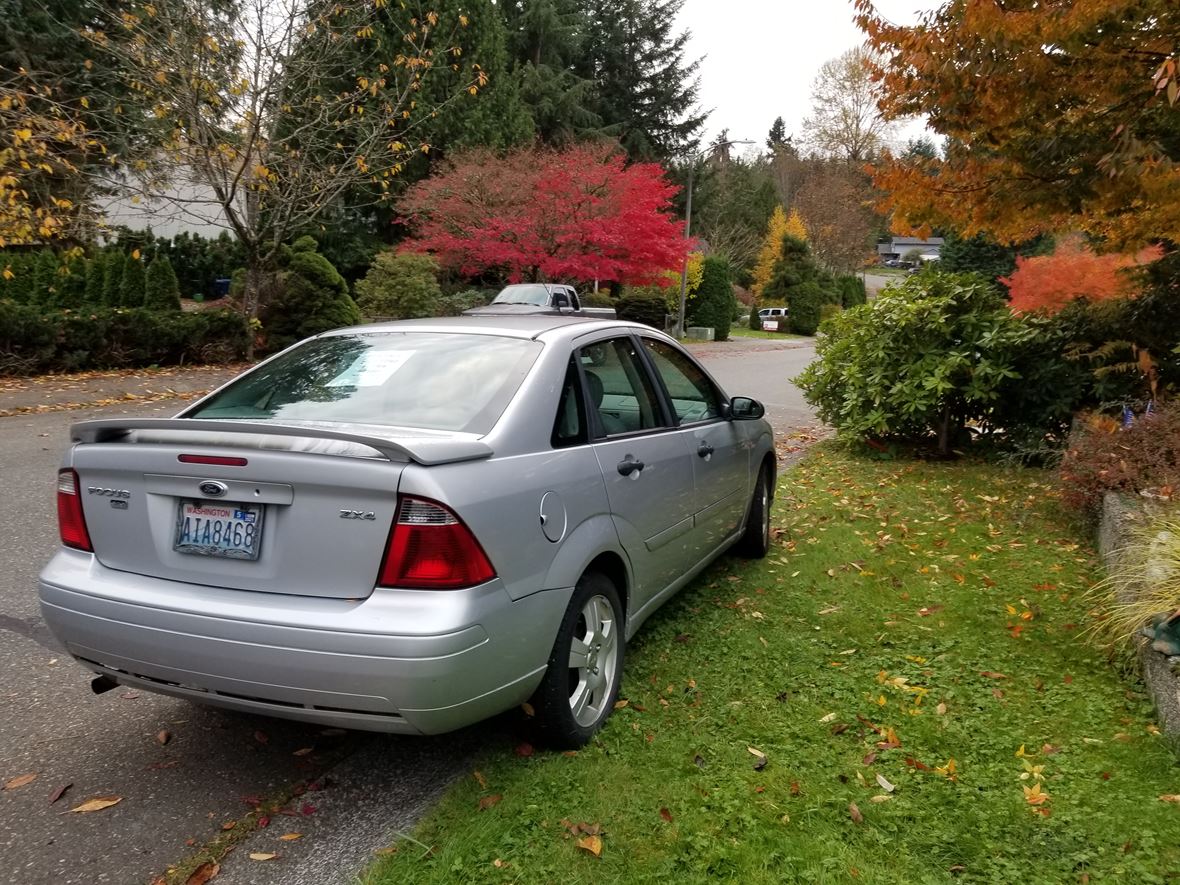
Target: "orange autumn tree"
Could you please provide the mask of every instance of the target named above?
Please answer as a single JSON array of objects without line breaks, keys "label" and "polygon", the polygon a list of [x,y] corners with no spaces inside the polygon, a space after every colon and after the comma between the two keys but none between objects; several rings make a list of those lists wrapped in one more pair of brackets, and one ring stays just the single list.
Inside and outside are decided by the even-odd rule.
[{"label": "orange autumn tree", "polygon": [[1163,253],[1159,247],[1147,247],[1137,255],[1113,254],[1096,254],[1078,235],[1063,238],[1052,255],[1017,258],[1015,271],[1008,277],[1001,277],[999,281],[1008,287],[1013,312],[1026,312],[1041,310],[1056,313],[1069,302],[1082,297],[1094,302],[1134,295],[1137,287],[1129,270],[1158,259]]},{"label": "orange autumn tree", "polygon": [[877,13],[871,0],[856,0],[857,20],[878,56],[884,110],[889,116],[925,115],[930,128],[948,139],[947,157],[918,163],[887,161],[875,168],[875,180],[898,227],[950,226],[969,236],[982,232],[1012,244],[1040,232],[1073,229],[1092,234],[1114,248],[1135,247],[1161,240],[1180,242],[1180,87],[1176,78],[1180,53],[1180,4],[1167,0],[949,0],[912,27],[895,26]]}]

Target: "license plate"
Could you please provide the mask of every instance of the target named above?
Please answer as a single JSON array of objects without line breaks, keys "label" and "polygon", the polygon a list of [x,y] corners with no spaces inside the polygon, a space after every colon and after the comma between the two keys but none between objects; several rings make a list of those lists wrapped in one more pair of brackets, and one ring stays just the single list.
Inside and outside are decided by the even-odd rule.
[{"label": "license plate", "polygon": [[187,554],[255,561],[259,555],[263,514],[263,506],[256,505],[181,499],[179,503],[174,550]]}]

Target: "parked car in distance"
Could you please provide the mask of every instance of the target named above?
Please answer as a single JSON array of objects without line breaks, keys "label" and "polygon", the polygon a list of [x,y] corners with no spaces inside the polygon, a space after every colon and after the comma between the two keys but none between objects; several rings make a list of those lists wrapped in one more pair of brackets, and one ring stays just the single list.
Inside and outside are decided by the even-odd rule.
[{"label": "parked car in distance", "polygon": [[769,307],[758,310],[759,316],[763,319],[784,319],[787,315],[787,308],[783,307]]},{"label": "parked car in distance", "polygon": [[463,315],[480,316],[506,316],[546,313],[593,317],[603,319],[616,319],[616,311],[612,308],[583,307],[574,287],[562,284],[537,283],[510,285],[501,290],[489,305],[466,310]]},{"label": "parked car in distance", "polygon": [[726,395],[703,367],[671,337],[639,324],[550,315],[416,320],[338,330],[304,341],[247,371],[171,419],[123,418],[77,423],[57,481],[61,547],[39,575],[39,598],[45,622],[74,658],[95,674],[96,693],[124,685],[222,707],[347,728],[422,735],[450,731],[530,701],[540,742],[566,749],[584,744],[608,718],[617,697],[627,642],[657,608],[727,549],[758,558],[767,554],[776,469],[772,432],[758,401]]}]

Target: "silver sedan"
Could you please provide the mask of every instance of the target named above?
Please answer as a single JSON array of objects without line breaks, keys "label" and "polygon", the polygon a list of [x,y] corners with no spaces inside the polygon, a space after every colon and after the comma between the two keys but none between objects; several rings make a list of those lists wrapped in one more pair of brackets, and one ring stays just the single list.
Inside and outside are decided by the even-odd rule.
[{"label": "silver sedan", "polygon": [[348,728],[427,734],[453,730],[530,701],[541,741],[555,747],[579,747],[601,727],[618,697],[626,643],[651,613],[727,549],[765,556],[776,468],[771,430],[755,400],[729,396],[675,340],[642,325],[554,316],[421,320],[339,330],[304,341],[252,369],[171,419],[120,419],[79,423],[57,481],[61,546],[39,578],[41,608],[47,624],[103,691],[121,684],[223,707]]}]

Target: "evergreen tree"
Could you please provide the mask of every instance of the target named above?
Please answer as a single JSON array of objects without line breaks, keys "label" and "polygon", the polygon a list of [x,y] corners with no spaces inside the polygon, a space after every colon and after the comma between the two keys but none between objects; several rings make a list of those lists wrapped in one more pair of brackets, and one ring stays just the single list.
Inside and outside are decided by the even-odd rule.
[{"label": "evergreen tree", "polygon": [[280,286],[261,317],[270,349],[280,349],[312,335],[338,327],[361,323],[360,311],[348,292],[347,283],[330,262],[315,250],[315,241],[307,236],[295,242],[280,278]]},{"label": "evergreen tree", "polygon": [[168,256],[159,255],[150,262],[145,275],[145,285],[144,306],[155,311],[179,311],[181,306],[178,280]]},{"label": "evergreen tree", "polygon": [[50,249],[41,249],[36,255],[32,270],[32,284],[28,294],[28,303],[44,307],[52,307],[55,301],[61,264],[55,253]]},{"label": "evergreen tree", "polygon": [[603,121],[594,107],[594,83],[592,78],[575,69],[578,60],[593,49],[586,42],[587,20],[578,0],[506,0],[498,4],[506,26],[508,55],[512,60],[512,71],[518,82],[521,98],[530,109],[536,134],[544,143],[559,144],[603,134]]},{"label": "evergreen tree", "polygon": [[106,264],[106,254],[104,250],[96,249],[86,264],[85,284],[83,299],[85,303],[95,305],[100,304],[103,299],[103,286]]},{"label": "evergreen tree", "polygon": [[121,302],[121,289],[125,266],[127,258],[122,251],[108,247],[104,269],[102,296],[103,303],[111,307],[118,307]]},{"label": "evergreen tree", "polygon": [[762,297],[781,256],[783,239],[787,232],[787,217],[781,205],[776,207],[768,223],[762,247],[753,273],[752,290],[756,298]]},{"label": "evergreen tree", "polygon": [[119,306],[126,307],[141,307],[144,303],[146,284],[145,272],[142,260],[133,254],[126,257],[119,289]]},{"label": "evergreen tree", "polygon": [[588,12],[587,47],[575,70],[596,85],[592,107],[634,160],[666,160],[695,145],[707,115],[697,109],[699,60],[686,60],[686,50],[690,33],[676,31],[676,17],[686,0],[582,0]]},{"label": "evergreen tree", "polygon": [[787,135],[783,117],[779,116],[775,120],[768,134],[766,142],[767,147],[772,153],[791,144],[791,137]]},{"label": "evergreen tree", "polygon": [[689,325],[714,328],[715,340],[720,341],[728,340],[734,309],[734,297],[729,265],[725,260],[717,257],[709,257],[704,260],[702,278],[696,296],[691,303],[691,310],[686,320]]}]

